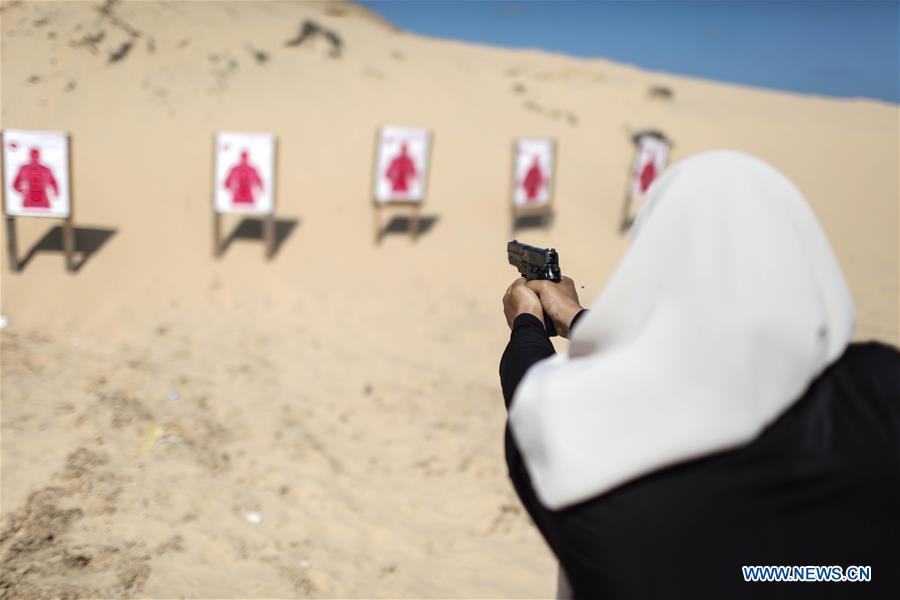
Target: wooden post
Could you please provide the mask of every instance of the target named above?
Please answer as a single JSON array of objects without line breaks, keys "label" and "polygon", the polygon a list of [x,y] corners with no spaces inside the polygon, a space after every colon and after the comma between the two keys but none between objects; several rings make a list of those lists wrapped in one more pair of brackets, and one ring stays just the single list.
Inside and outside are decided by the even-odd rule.
[{"label": "wooden post", "polygon": [[220,213],[213,208],[213,254],[214,258],[220,257],[222,249],[221,230],[221,213]]},{"label": "wooden post", "polygon": [[212,146],[211,144],[213,166],[212,171],[211,204],[213,216],[212,221],[212,246],[214,258],[219,258],[221,254],[221,215],[216,208],[217,171],[218,153],[218,135],[214,133],[212,137]]},{"label": "wooden post", "polygon": [[75,235],[74,226],[72,220],[71,210],[70,215],[64,220],[63,227],[63,246],[65,255],[66,269],[71,272],[75,272],[75,262],[74,258],[75,250]]},{"label": "wooden post", "polygon": [[64,220],[62,234],[66,268],[70,272],[75,272],[75,262],[74,258],[75,248],[74,213],[74,195],[73,163],[72,142],[71,137],[67,133],[66,138],[68,165],[69,205],[69,211],[67,216]]},{"label": "wooden post", "polygon": [[274,214],[270,213],[264,217],[263,226],[263,234],[265,246],[265,255],[267,260],[271,260],[274,256],[275,240],[275,221]]},{"label": "wooden post", "polygon": [[417,202],[413,207],[412,216],[410,225],[412,242],[416,242],[419,233],[420,221],[421,203]]},{"label": "wooden post", "polygon": [[629,169],[627,178],[626,179],[626,189],[624,197],[621,222],[619,231],[624,232],[628,230],[630,226],[630,215],[632,198],[631,191],[631,182],[633,175],[633,169]]},{"label": "wooden post", "polygon": [[[3,197],[2,207],[6,223],[8,265],[10,272],[17,272],[19,268],[17,247],[16,228],[15,218],[7,213],[7,202],[5,186],[4,185],[2,197]],[[5,148],[0,148],[2,155],[0,158],[0,181],[5,182],[5,172],[6,168],[5,161]],[[2,136],[2,143],[5,147],[6,140],[4,133]]]},{"label": "wooden post", "polygon": [[280,172],[278,168],[279,146],[279,141],[277,137],[273,138],[273,157],[272,198],[271,211],[264,217],[263,224],[263,234],[265,249],[265,256],[266,260],[272,260],[275,252],[276,236],[276,217],[277,187],[278,183],[276,174]]},{"label": "wooden post", "polygon": [[381,226],[381,221],[380,217],[381,207],[376,200],[373,207],[373,213],[374,221],[373,219],[374,229],[374,239],[375,243],[379,243],[379,238]]},{"label": "wooden post", "polygon": [[6,222],[7,247],[8,259],[8,264],[10,272],[17,272],[19,268],[17,249],[16,228],[15,218],[7,215],[5,218]]}]

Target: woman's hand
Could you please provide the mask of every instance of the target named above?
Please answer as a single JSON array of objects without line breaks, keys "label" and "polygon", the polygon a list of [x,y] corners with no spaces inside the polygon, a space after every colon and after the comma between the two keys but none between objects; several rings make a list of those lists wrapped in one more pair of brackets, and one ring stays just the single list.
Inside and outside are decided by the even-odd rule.
[{"label": "woman's hand", "polygon": [[543,310],[552,320],[558,334],[567,339],[573,318],[584,308],[580,304],[574,282],[571,278],[563,276],[560,282],[555,282],[544,280],[534,280],[527,282],[527,287],[538,295]]},{"label": "woman's hand", "polygon": [[536,293],[526,285],[526,279],[522,277],[518,277],[508,288],[503,297],[503,302],[504,312],[509,326],[511,329],[517,316],[521,314],[531,314],[538,318],[543,325],[543,310],[541,301]]}]

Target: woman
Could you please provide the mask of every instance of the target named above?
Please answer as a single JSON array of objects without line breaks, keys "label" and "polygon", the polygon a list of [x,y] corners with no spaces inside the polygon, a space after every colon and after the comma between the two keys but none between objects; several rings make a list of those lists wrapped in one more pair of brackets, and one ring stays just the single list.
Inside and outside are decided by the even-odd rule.
[{"label": "woman", "polygon": [[[513,282],[503,300],[512,333],[499,369],[509,416],[506,439],[509,473],[523,504],[555,554],[577,598],[732,598],[765,594],[786,597],[829,595],[900,598],[900,356],[895,349],[875,343],[849,345],[855,318],[851,295],[823,231],[799,191],[779,172],[759,160],[734,152],[705,153],[676,165],[652,185],[635,225],[631,245],[590,312],[581,310],[573,282]],[[855,583],[745,583],[742,566],[871,566],[871,581]],[[556,356],[542,325],[545,311],[571,346]]]}]

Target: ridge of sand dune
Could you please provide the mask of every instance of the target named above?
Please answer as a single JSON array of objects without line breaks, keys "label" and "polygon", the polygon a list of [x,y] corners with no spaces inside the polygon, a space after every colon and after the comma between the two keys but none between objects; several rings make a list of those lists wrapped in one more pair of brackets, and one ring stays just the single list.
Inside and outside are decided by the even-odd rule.
[{"label": "ridge of sand dune", "polygon": [[[631,157],[629,133],[641,127],[659,127],[675,140],[674,161],[709,148],[730,147],[757,154],[783,170],[807,195],[835,247],[858,306],[857,338],[898,342],[898,106],[798,96],[646,72],[612,62],[473,46],[401,33],[360,7],[345,4],[239,3],[81,3],[2,3],[0,119],[4,127],[66,130],[72,134],[76,224],[113,233],[74,276],[64,273],[60,252],[37,251],[20,274],[6,272],[6,238],[2,238],[2,314],[10,320],[2,335],[2,518],[0,586],[15,596],[268,597],[516,597],[549,596],[554,588],[554,564],[507,482],[502,455],[503,411],[495,369],[507,336],[499,297],[514,274],[506,263],[511,139],[521,135],[552,135],[560,146],[553,228],[522,232],[521,240],[558,247],[564,271],[583,284],[586,303],[596,294],[627,243],[616,230]],[[276,132],[279,137],[278,214],[298,222],[271,263],[264,262],[259,241],[237,239],[218,262],[210,254],[211,135],[221,129]],[[434,223],[416,244],[397,234],[372,244],[371,171],[375,130],[386,123],[428,127],[436,137],[425,213]],[[338,58],[325,38],[286,47],[307,18],[338,34],[343,44]],[[45,236],[48,221],[20,220],[20,253]],[[671,88],[670,102],[648,98],[651,85]]]}]

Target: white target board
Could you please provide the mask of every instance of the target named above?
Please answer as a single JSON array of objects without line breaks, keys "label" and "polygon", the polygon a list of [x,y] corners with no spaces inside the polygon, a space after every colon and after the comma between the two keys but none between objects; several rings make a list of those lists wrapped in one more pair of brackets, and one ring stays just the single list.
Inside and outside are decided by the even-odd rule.
[{"label": "white target board", "polygon": [[424,200],[430,147],[430,133],[423,129],[388,126],[381,128],[378,138],[374,196],[378,203],[394,202],[420,202]]},{"label": "white target board", "polygon": [[670,149],[667,141],[656,136],[646,135],[640,137],[632,173],[630,192],[632,197],[643,196],[652,183],[661,175],[667,164]]},{"label": "white target board", "polygon": [[70,217],[71,209],[69,171],[69,152],[68,135],[62,132],[48,131],[33,131],[8,129],[3,131],[3,161],[5,213],[11,216],[32,216],[62,218]]},{"label": "white target board", "polygon": [[538,207],[548,205],[551,199],[552,183],[554,172],[555,145],[552,139],[522,139],[517,142],[515,150],[515,160],[513,202],[516,207]]},{"label": "white target board", "polygon": [[274,210],[275,158],[275,136],[267,133],[249,133],[221,132],[216,135],[215,146],[215,177],[214,210],[219,213],[272,214]]}]

